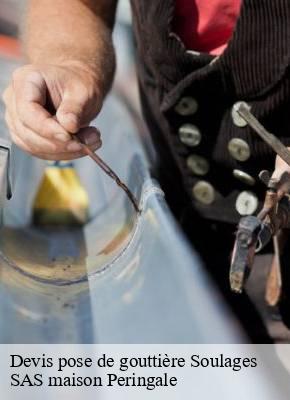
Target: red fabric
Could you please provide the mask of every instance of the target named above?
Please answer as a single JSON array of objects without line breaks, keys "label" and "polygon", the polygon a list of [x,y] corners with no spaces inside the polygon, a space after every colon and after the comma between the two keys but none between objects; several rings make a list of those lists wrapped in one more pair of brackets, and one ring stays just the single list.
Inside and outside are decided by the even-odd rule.
[{"label": "red fabric", "polygon": [[173,23],[173,28],[188,49],[218,55],[222,53],[231,37],[239,15],[242,0],[176,0],[176,8],[175,17]]}]

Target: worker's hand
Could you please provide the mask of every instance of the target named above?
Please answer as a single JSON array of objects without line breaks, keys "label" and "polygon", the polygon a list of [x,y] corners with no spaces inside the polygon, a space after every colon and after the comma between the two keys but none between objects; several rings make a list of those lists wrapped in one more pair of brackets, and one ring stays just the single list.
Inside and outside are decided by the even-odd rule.
[{"label": "worker's hand", "polygon": [[98,78],[89,67],[79,62],[73,61],[55,65],[28,65],[20,68],[14,72],[12,82],[5,92],[3,98],[6,105],[6,121],[13,140],[20,148],[37,157],[49,160],[65,160],[78,158],[85,155],[80,144],[73,140],[70,134],[76,134],[94,150],[101,146],[100,134],[97,129],[88,126],[93,118],[97,115],[101,108],[103,100],[102,92],[98,84]]},{"label": "worker's hand", "polygon": [[271,180],[278,183],[280,184],[276,187],[278,190],[278,194],[282,196],[283,196],[290,191],[290,166],[278,156],[276,158],[275,169],[272,175]]},{"label": "worker's hand", "polygon": [[[290,166],[278,156],[277,155],[275,165],[275,169],[272,176],[272,179],[280,180],[281,176],[286,172],[286,173],[290,174]],[[287,149],[290,151],[290,148]]]}]

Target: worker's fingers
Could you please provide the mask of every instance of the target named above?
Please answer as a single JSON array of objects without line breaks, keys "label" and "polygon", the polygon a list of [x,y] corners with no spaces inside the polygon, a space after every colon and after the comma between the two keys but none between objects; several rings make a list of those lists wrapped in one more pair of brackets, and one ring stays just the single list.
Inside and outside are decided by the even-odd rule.
[{"label": "worker's fingers", "polygon": [[[25,143],[25,150],[35,155],[44,154],[53,154],[58,156],[61,154],[79,152],[83,150],[81,144],[77,143],[68,133],[69,141],[65,142],[59,140],[58,138],[54,139],[49,139],[40,135],[36,132],[26,127],[18,116],[16,102],[12,102],[11,107],[12,115],[9,119],[11,127],[12,125],[11,121],[13,120],[13,132],[11,132],[12,137],[19,146],[20,142],[19,139],[21,139],[21,143]],[[82,130],[81,134],[84,141],[89,145],[100,147],[100,132],[95,128],[92,127]]]},{"label": "worker's fingers", "polygon": [[8,111],[9,110],[6,110],[5,117],[6,122],[9,127],[11,136],[13,141],[18,147],[27,152],[30,154],[33,154],[33,150],[31,148],[16,132],[15,121]]},{"label": "worker's fingers", "polygon": [[85,155],[83,146],[71,137],[71,133],[79,133],[82,142],[95,149],[101,146],[100,133],[94,128],[89,126],[90,121],[96,116],[101,107],[101,97],[96,94],[101,92],[98,88],[98,82],[94,73],[89,68],[84,68],[74,62],[72,65],[29,65],[19,68],[13,75],[13,79],[8,89],[4,92],[3,99],[6,105],[6,119],[13,141],[24,150],[36,156],[47,159],[72,159]]},{"label": "worker's fingers", "polygon": [[9,129],[11,136],[15,136],[16,134],[16,130],[15,125],[13,119],[10,114],[8,110],[6,108],[5,115],[5,121],[7,125],[9,128]]},{"label": "worker's fingers", "polygon": [[[62,161],[73,160],[87,156],[87,154],[82,150],[83,151],[71,152],[67,152],[55,154],[47,153],[41,153],[37,152],[37,157],[44,160],[55,161]],[[32,155],[35,156],[36,154],[34,154],[30,147],[26,145],[26,144],[20,137],[16,137],[15,142],[16,145],[23,150]],[[94,145],[89,147],[94,151],[95,151],[99,148],[99,144]]]},{"label": "worker's fingers", "polygon": [[[80,147],[77,143],[73,143],[71,137],[69,135],[69,141],[65,143],[61,141],[56,139],[54,140],[43,137],[36,132],[29,128],[27,128],[19,117],[16,101],[13,101],[14,92],[12,90],[9,112],[10,116],[9,121],[13,120],[14,129],[11,133],[12,138],[18,145],[21,138],[21,142],[25,143],[25,150],[30,149],[30,153],[37,155],[39,153],[58,153],[68,151],[81,151]],[[68,148],[70,145],[71,149]]]},{"label": "worker's fingers", "polygon": [[10,92],[12,97],[10,101],[15,101],[16,105],[16,110],[18,117],[25,127],[32,130],[45,138],[55,138],[63,142],[67,142],[70,140],[70,136],[66,131],[52,116],[45,108],[47,101],[47,94],[48,88],[45,80],[41,73],[37,71],[26,72],[26,71],[19,70],[13,74],[13,90]]},{"label": "worker's fingers", "polygon": [[[75,142],[72,143],[79,146],[70,146],[68,151],[63,151],[63,152],[58,149],[58,152],[46,152],[47,147],[43,146],[35,147],[28,144],[23,138],[23,136],[14,135],[13,140],[18,147],[32,155],[45,160],[50,160],[54,161],[63,160],[72,160],[86,156],[88,154],[83,150],[82,146]],[[96,151],[101,145],[100,141],[98,141],[93,144],[88,145],[92,149],[90,150]],[[80,150],[75,151],[79,148]]]},{"label": "worker's fingers", "polygon": [[78,82],[74,82],[74,84],[69,86],[66,88],[60,105],[57,111],[56,115],[58,122],[62,125],[64,129],[71,133],[76,133],[83,127],[89,124],[97,114],[99,112],[101,105],[98,105],[94,91],[90,88]]},{"label": "worker's fingers", "polygon": [[283,174],[287,173],[290,174],[290,167],[281,157],[277,156],[276,158],[275,169],[273,173],[271,178],[276,180],[280,180]]},{"label": "worker's fingers", "polygon": [[82,128],[77,134],[78,138],[82,141],[81,142],[87,145],[89,145],[94,144],[98,142],[99,143],[99,147],[101,147],[102,142],[101,141],[101,137],[100,133],[98,129],[94,127],[89,127],[87,128]]},{"label": "worker's fingers", "polygon": [[[44,154],[40,153],[39,152],[38,157],[45,160],[58,161],[64,161],[73,160],[87,156],[87,153],[82,150],[83,151],[75,152],[70,152],[60,153],[56,155],[50,154]],[[95,145],[90,145],[91,150],[96,151],[99,147],[101,145],[97,144]]]},{"label": "worker's fingers", "polygon": [[61,152],[80,151],[81,149],[81,145],[72,140],[66,143],[55,140],[48,139],[41,136],[36,133],[30,129],[26,128],[18,118],[14,123],[15,125],[15,131],[16,135],[12,138],[20,137],[25,144],[30,148],[32,153],[36,154],[41,153],[52,153],[57,154]]},{"label": "worker's fingers", "polygon": [[[83,150],[82,146],[73,139],[66,143],[46,139],[25,127],[17,117],[18,116],[14,113],[12,117],[8,110],[6,108],[5,118],[10,130],[11,136],[15,144],[26,152],[44,159],[56,160],[60,160],[64,159],[69,160],[84,156],[86,154]],[[101,145],[100,134],[96,128],[90,127],[81,130],[79,134],[80,139],[94,150],[98,149]]]},{"label": "worker's fingers", "polygon": [[275,169],[275,170],[272,175],[271,178],[272,179],[276,181],[279,181],[284,174],[287,173],[289,174],[289,168],[288,171],[285,169]]},{"label": "worker's fingers", "polygon": [[[68,142],[64,144],[64,143],[47,139],[40,136],[34,132],[26,128],[22,125],[20,121],[16,121],[15,126],[16,133],[15,137],[19,137],[17,132],[21,131],[21,138],[22,140],[34,155],[43,154],[51,154],[60,158],[60,154],[73,153],[78,152],[82,152],[83,148],[81,144],[72,139]],[[92,130],[86,129],[88,130],[82,134],[86,139],[88,145],[98,149],[101,145],[99,136],[93,128]]]},{"label": "worker's fingers", "polygon": [[21,110],[21,102],[35,102],[41,106],[45,107],[46,102],[47,98],[47,86],[44,78],[42,74],[38,71],[33,69],[33,70],[24,67],[15,71],[13,74],[12,85],[13,89],[17,94],[17,103],[20,105],[19,110]]},{"label": "worker's fingers", "polygon": [[[46,159],[58,160],[67,159],[73,159],[85,155],[85,153],[81,144],[72,139],[66,143],[50,140],[42,137],[22,125],[21,121],[14,119],[7,112],[6,119],[10,127],[10,130],[13,141],[21,148],[31,154]],[[99,132],[94,128],[88,128],[83,130],[81,133],[82,140],[94,150],[98,149],[101,145],[100,136]],[[18,132],[21,132],[20,136]]]},{"label": "worker's fingers", "polygon": [[7,106],[10,96],[10,93],[8,93],[12,90],[11,89],[9,85],[4,91],[2,95],[2,99],[6,106]]},{"label": "worker's fingers", "polygon": [[[3,95],[3,100],[6,106],[6,110],[12,115],[10,122],[19,118],[24,126],[36,132],[46,138],[54,138],[65,143],[72,139],[70,136],[50,115],[41,105],[29,100],[38,98],[40,103],[41,103],[41,97],[38,97],[36,85],[32,84],[31,88],[29,83],[24,83],[23,89],[17,80],[16,86],[20,85],[16,90],[10,85],[5,91]],[[10,130],[11,130],[9,122],[7,123]]]}]

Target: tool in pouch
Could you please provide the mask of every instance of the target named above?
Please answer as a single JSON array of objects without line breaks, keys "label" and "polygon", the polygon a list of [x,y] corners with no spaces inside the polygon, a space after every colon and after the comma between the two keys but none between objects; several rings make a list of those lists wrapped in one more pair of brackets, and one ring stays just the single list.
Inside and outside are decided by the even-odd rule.
[{"label": "tool in pouch", "polygon": [[[266,286],[266,300],[268,304],[274,306],[279,302],[282,289],[280,258],[280,247],[283,228],[290,228],[290,199],[289,195],[290,187],[290,177],[289,173],[285,172],[277,178],[270,178],[270,173],[267,171],[262,171],[259,176],[261,180],[267,187],[266,195],[263,207],[257,216],[247,216],[242,218],[239,223],[234,247],[232,256],[230,272],[230,283],[232,291],[239,293],[243,291],[245,284],[253,266],[255,254],[262,250],[270,241],[273,237],[274,249],[274,256]],[[290,166],[290,152],[280,141],[277,137],[267,131],[251,112],[248,103],[242,102],[236,106],[236,111],[259,136]]]}]

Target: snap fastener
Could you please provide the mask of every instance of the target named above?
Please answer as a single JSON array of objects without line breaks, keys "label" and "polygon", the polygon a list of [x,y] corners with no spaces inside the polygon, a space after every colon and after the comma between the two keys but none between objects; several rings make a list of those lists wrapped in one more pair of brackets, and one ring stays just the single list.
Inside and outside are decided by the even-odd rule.
[{"label": "snap fastener", "polygon": [[245,192],[241,192],[237,198],[236,203],[236,209],[241,216],[245,216],[254,214],[258,207],[258,199],[254,193],[247,191],[243,191]]},{"label": "snap fastener", "polygon": [[198,104],[196,100],[192,97],[182,97],[178,103],[175,107],[175,112],[182,116],[188,116],[193,115],[197,112],[198,108]]},{"label": "snap fastener", "polygon": [[251,154],[249,145],[248,144],[245,140],[237,138],[234,138],[229,141],[228,146],[228,150],[232,157],[237,160],[242,162],[247,161],[250,157]]},{"label": "snap fastener", "polygon": [[[240,105],[241,104],[243,103],[244,105],[244,102],[238,102],[233,105],[231,114],[234,125],[238,127],[243,128],[247,126],[247,122],[241,117],[237,110]],[[250,110],[250,107],[249,108]]]},{"label": "snap fastener", "polygon": [[250,175],[241,170],[236,169],[234,170],[233,171],[233,176],[240,181],[246,184],[251,186],[255,185],[255,179]]},{"label": "snap fastener", "polygon": [[193,190],[193,196],[196,200],[205,205],[209,205],[213,203],[215,199],[215,191],[212,185],[206,181],[198,181],[194,186],[192,190]]},{"label": "snap fastener", "polygon": [[202,137],[200,130],[194,125],[190,124],[183,124],[179,129],[179,137],[182,143],[190,147],[195,147],[199,145],[201,141]]},{"label": "snap fastener", "polygon": [[205,158],[198,155],[190,155],[187,159],[187,166],[190,171],[194,174],[199,176],[203,176],[207,174],[209,171],[210,167],[209,163]]}]

